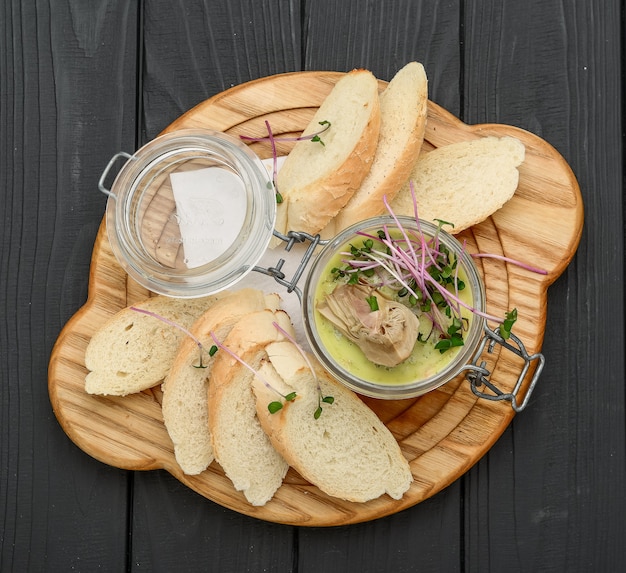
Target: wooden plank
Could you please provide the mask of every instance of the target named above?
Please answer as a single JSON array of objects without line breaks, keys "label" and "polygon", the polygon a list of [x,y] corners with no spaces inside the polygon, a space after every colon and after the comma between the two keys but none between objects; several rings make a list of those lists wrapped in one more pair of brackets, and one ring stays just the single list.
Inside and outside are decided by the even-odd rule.
[{"label": "wooden plank", "polygon": [[267,0],[263,2],[235,2],[224,0],[209,2],[194,1],[185,3],[184,9],[178,4],[161,0],[145,0],[144,37],[145,65],[142,81],[143,101],[145,110],[143,131],[145,140],[154,137],[177,118],[202,101],[233,86],[261,77],[300,69],[300,4],[294,0]]},{"label": "wooden plank", "polygon": [[159,571],[212,571],[221,572],[258,571],[262,565],[277,571],[290,571],[293,559],[295,528],[269,523],[239,514],[208,501],[183,485],[166,472],[152,471],[136,475],[136,486],[134,490],[131,530],[132,534],[132,567],[138,570]]},{"label": "wooden plank", "polygon": [[577,256],[564,275],[549,289],[547,330],[544,346],[547,364],[530,408],[515,419],[511,428],[464,481],[467,512],[465,549],[467,570],[494,571],[608,571],[621,569],[626,555],[624,419],[624,322],[622,184],[623,175],[620,95],[620,2],[578,2],[566,8],[559,2],[504,3],[475,0],[466,3],[464,116],[468,122],[505,121],[539,133],[565,155],[578,177],[584,199],[587,224]]},{"label": "wooden plank", "polygon": [[2,216],[0,247],[0,357],[0,512],[3,532],[0,541],[0,569],[4,571],[85,570],[121,570],[125,567],[127,475],[95,461],[68,442],[50,408],[46,382],[49,353],[62,325],[85,301],[93,241],[102,215],[104,198],[97,190],[97,179],[108,156],[121,145],[134,143],[136,5],[115,1],[97,6],[78,2],[56,2],[53,8],[44,3],[9,1],[0,8],[1,97],[0,209]]},{"label": "wooden plank", "polygon": [[[408,61],[415,60],[422,62],[429,76],[429,98],[457,116],[460,111],[460,88],[461,66],[459,44],[461,2],[457,0],[451,2],[400,0],[396,2],[369,2],[321,0],[307,1],[303,17],[305,69],[346,71],[355,67],[369,68],[379,79],[390,80],[398,69]],[[395,515],[383,519],[343,528],[300,530],[297,561],[298,570],[302,573],[321,571],[329,573],[349,571],[446,572],[459,571],[462,563],[462,533],[461,490],[456,483],[429,500]]]},{"label": "wooden plank", "polygon": [[[226,0],[214,2],[186,2],[184,6],[164,0],[147,0],[145,4],[144,31],[145,68],[142,80],[142,96],[145,108],[143,132],[145,141],[155,136],[182,114],[206,99],[234,85],[271,74],[298,70],[300,66],[300,20],[299,3],[292,0],[272,0],[261,2],[241,2]],[[254,571],[269,567],[278,571],[289,571],[293,560],[295,532],[293,528],[270,524],[226,510],[199,496],[164,472],[136,473],[133,502],[131,563],[139,569],[168,571],[177,570]]]}]

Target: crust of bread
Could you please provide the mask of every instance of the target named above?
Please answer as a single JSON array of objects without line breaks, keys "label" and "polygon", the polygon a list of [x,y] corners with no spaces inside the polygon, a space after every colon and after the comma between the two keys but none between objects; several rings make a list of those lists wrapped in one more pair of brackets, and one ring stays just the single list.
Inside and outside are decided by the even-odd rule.
[{"label": "crust of bread", "polygon": [[236,323],[247,314],[265,309],[277,310],[281,299],[276,294],[266,295],[257,289],[244,289],[231,293],[220,300],[195,321],[189,330],[193,337],[185,337],[179,347],[168,375],[162,385],[163,395],[162,408],[164,423],[174,446],[176,460],[185,474],[196,475],[205,470],[214,459],[208,424],[207,394],[208,380],[215,360],[204,352],[202,356],[203,368],[199,368],[200,354],[196,340],[201,342],[203,349],[210,349],[214,344],[211,332],[220,340],[224,340]]},{"label": "crust of bread", "polygon": [[334,232],[336,233],[364,219],[382,214],[385,210],[383,196],[390,203],[406,182],[419,156],[423,143],[427,117],[428,85],[426,73],[421,63],[411,62],[397,72],[380,96],[381,124],[377,150],[369,172],[356,192],[334,219]]},{"label": "crust of bread", "polygon": [[[242,491],[247,500],[253,505],[260,506],[268,502],[280,486],[289,466],[275,449],[260,425],[256,412],[256,401],[251,385],[256,377],[248,368],[221,348],[217,353],[208,388],[208,423],[215,458],[238,491]],[[284,311],[273,312],[266,310],[245,315],[233,328],[222,344],[252,368],[256,370],[266,356],[265,347],[272,342],[284,339],[283,334],[272,324],[276,322],[293,337],[293,329],[289,317]],[[270,400],[276,400],[279,396],[273,392]]]},{"label": "crust of bread", "polygon": [[[263,364],[260,371],[264,378],[284,392],[296,391],[297,397],[276,413],[270,415],[266,406],[271,394],[267,387],[255,379],[252,386],[257,399],[257,415],[272,444],[285,460],[307,480],[331,496],[354,502],[364,502],[377,498],[386,493],[395,499],[400,499],[409,487],[413,479],[409,465],[393,435],[374,413],[351,391],[340,384],[325,371],[312,356],[309,360],[315,370],[317,379],[313,375],[308,364],[290,342],[280,342],[267,346],[269,361]],[[321,403],[323,410],[316,420],[314,414],[319,405],[318,382],[323,396],[333,396],[333,404]]]},{"label": "crust of bread", "polygon": [[330,128],[321,135],[324,145],[306,140],[297,142],[287,157],[277,176],[277,187],[284,200],[278,205],[277,230],[283,233],[292,230],[316,234],[321,231],[348,201],[361,184],[369,170],[376,151],[380,127],[380,105],[378,93],[378,82],[371,72],[360,69],[349,72],[338,81],[315,114],[302,135],[307,135],[321,131],[320,122],[327,121],[331,123]]},{"label": "crust of bread", "polygon": [[415,212],[411,188],[411,182],[416,201],[419,218],[427,221],[444,220],[455,226],[447,232],[457,233],[484,220],[503,206],[515,194],[519,181],[519,167],[525,159],[525,148],[522,142],[512,136],[498,137],[489,136],[478,139],[455,143],[441,147],[422,155],[416,163],[407,183],[391,204],[392,211],[398,215],[414,216]]},{"label": "crust of bread", "polygon": [[[182,330],[152,316],[135,311],[130,306],[118,312],[93,334],[85,353],[85,365],[90,372],[86,376],[85,391],[90,394],[123,396],[144,390],[160,384],[169,371],[179,344],[185,335]],[[224,297],[227,291],[213,295],[195,299],[176,299],[164,296],[156,296],[137,303],[133,306],[165,318],[187,328],[204,312]]]}]

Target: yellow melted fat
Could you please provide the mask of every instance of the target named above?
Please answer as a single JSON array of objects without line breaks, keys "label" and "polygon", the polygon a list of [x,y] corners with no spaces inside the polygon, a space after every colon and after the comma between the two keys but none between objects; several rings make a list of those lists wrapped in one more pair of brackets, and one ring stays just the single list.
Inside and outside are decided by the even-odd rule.
[{"label": "yellow melted fat", "polygon": [[[453,361],[463,347],[455,347],[443,353],[433,347],[440,339],[435,333],[425,343],[416,341],[412,353],[405,361],[394,367],[389,367],[378,365],[368,360],[360,348],[347,338],[315,309],[315,323],[320,341],[337,364],[352,375],[375,384],[390,385],[401,385],[429,378],[440,372]],[[340,253],[351,248],[347,242],[330,260],[323,271],[315,293],[315,307],[340,284],[332,275],[331,270],[336,267],[343,267],[342,260],[345,256]],[[458,277],[467,285],[459,294],[459,298],[471,307],[473,298],[472,291],[464,269],[460,267]],[[419,330],[425,338],[430,333],[432,324],[426,316],[419,315]],[[462,308],[462,317],[467,319],[467,326],[471,325],[473,315],[468,309]],[[468,330],[466,326],[463,335],[465,340]]]}]

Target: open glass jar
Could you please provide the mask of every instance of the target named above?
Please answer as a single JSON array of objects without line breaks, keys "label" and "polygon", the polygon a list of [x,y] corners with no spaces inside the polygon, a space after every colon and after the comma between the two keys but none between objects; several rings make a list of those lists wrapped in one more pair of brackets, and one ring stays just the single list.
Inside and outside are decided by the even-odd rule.
[{"label": "open glass jar", "polygon": [[[181,130],[157,137],[132,155],[122,153],[113,157],[101,178],[99,188],[109,196],[106,212],[107,231],[113,252],[124,269],[133,279],[153,292],[183,298],[202,296],[229,288],[252,270],[265,251],[272,236],[276,213],[275,195],[269,173],[258,157],[242,142],[223,133],[207,130]],[[116,177],[110,190],[105,187],[105,179],[120,156],[127,160]]]},{"label": "open glass jar", "polygon": [[[432,223],[404,217],[381,216],[363,221],[345,230],[328,242],[313,263],[305,283],[302,302],[305,333],[313,352],[323,365],[346,385],[358,393],[376,398],[399,399],[419,396],[449,381],[461,371],[471,358],[483,335],[484,319],[470,310],[485,311],[485,294],[482,281],[471,258],[456,239]],[[405,358],[390,357],[401,344],[405,346]],[[444,291],[461,302],[448,304],[439,293]],[[452,337],[447,333],[458,313],[456,336]],[[384,312],[381,298],[396,302]],[[364,337],[377,340],[375,346],[360,342]],[[429,288],[420,288],[419,281],[426,275]],[[411,314],[418,317],[417,331],[410,329],[406,323],[416,326]],[[412,336],[407,347],[400,338],[404,336]],[[446,348],[452,338],[458,342]]]}]

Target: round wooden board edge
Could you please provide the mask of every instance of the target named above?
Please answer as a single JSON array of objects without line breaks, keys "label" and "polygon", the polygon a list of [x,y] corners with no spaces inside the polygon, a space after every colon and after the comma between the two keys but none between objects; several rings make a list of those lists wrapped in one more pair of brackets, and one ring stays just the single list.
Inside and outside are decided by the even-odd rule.
[{"label": "round wooden board edge", "polygon": [[[370,512],[354,515],[347,521],[326,524],[320,523],[315,520],[303,524],[300,519],[288,524],[295,525],[340,525],[365,521],[395,513],[422,501],[431,495],[430,494],[420,499],[412,500],[408,503],[400,501],[391,505],[387,504],[388,511],[379,512],[374,515],[369,515]],[[97,290],[90,278],[88,299],[85,304],[67,323],[57,341],[51,357],[51,366],[49,384],[52,384],[54,376],[54,359],[57,349],[57,345],[62,345],[64,337],[83,316],[90,311],[91,306],[96,304]],[[558,267],[552,270],[546,281],[546,289],[564,270],[574,254],[582,232],[582,201],[580,201],[580,209],[578,209],[578,219],[580,223],[577,227],[577,232],[572,235],[569,252],[569,256],[564,259]],[[215,96],[193,108],[170,125],[165,131],[170,131],[177,129],[183,119],[187,121],[195,110],[196,113],[202,111],[213,102],[220,100],[233,90],[239,89],[247,84],[242,84]],[[428,103],[442,115],[448,116],[461,129],[472,131],[486,130],[488,132],[496,128],[501,124],[487,124],[470,126],[463,123],[454,116],[436,104],[430,102]],[[267,78],[262,78],[254,81],[261,83],[273,78],[289,75],[293,80],[303,73],[312,77],[321,74],[335,79],[342,76],[341,72],[297,72],[290,74],[281,74]],[[54,390],[51,386],[50,391],[53,408],[60,422],[72,440],[83,449],[80,438],[67,431],[63,421],[63,417],[58,404],[53,400]],[[571,172],[568,166],[558,152],[543,140],[531,133],[518,128],[512,128],[519,131],[521,136],[528,137],[541,142],[552,149],[551,153],[556,158],[563,162],[563,166]],[[258,515],[257,509],[253,508],[248,512],[241,510],[241,506],[236,504],[230,509],[265,520],[273,521],[266,516]],[[176,471],[165,468],[175,477],[193,489],[193,481],[188,480],[185,476],[181,477]],[[580,191],[572,173],[572,187],[579,201]],[[440,491],[459,478],[458,474],[432,493]],[[485,448],[485,453],[499,437],[499,432]],[[464,468],[459,475],[461,475],[481,458],[476,458],[468,467]],[[510,421],[511,416],[505,416],[504,430]],[[132,467],[127,469],[155,469],[152,467]],[[97,236],[106,238],[103,227]],[[230,507],[227,503],[215,502]],[[108,460],[101,460],[106,464]],[[361,507],[363,504],[354,504]],[[284,521],[277,521],[284,524]]]}]

